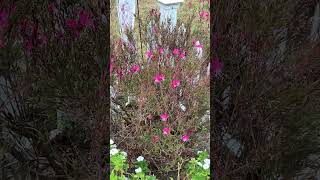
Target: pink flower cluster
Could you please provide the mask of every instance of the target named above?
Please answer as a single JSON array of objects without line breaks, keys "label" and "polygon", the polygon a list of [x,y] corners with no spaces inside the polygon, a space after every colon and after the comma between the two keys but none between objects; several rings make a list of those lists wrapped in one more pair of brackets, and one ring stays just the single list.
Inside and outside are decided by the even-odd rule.
[{"label": "pink flower cluster", "polygon": [[176,56],[177,56],[181,59],[185,59],[186,55],[186,51],[184,51],[178,48],[174,48],[174,50],[172,52],[173,55]]},{"label": "pink flower cluster", "polygon": [[[166,128],[163,128],[162,132],[164,136],[168,136],[170,134],[171,130],[169,127],[164,127]],[[190,140],[190,138],[188,134],[185,134],[181,136],[181,140],[184,142],[186,142]],[[157,135],[159,141],[159,139],[160,139]]]},{"label": "pink flower cluster", "polygon": [[[185,59],[187,54],[187,52],[182,50],[178,48],[174,48],[172,52],[172,55],[176,57],[179,57],[181,59]],[[153,52],[151,50],[147,50],[145,54],[147,57],[148,58],[153,58],[155,57]],[[162,54],[164,54],[164,49],[163,47],[159,47],[158,49],[158,53],[161,55]],[[168,55],[165,57],[170,58],[170,54],[166,54]]]},{"label": "pink flower cluster", "polygon": [[[165,75],[163,74],[156,74],[153,79],[154,79],[154,82],[158,84],[165,80]],[[173,79],[175,80],[172,80],[170,84],[171,88],[175,89],[176,88],[180,86],[181,82],[181,81],[177,79]]]},{"label": "pink flower cluster", "polygon": [[152,58],[153,56],[153,52],[150,50],[149,49],[146,53],[146,55],[148,58]]},{"label": "pink flower cluster", "polygon": [[[162,130],[162,132],[163,136],[167,136],[170,135],[171,129],[170,127],[165,126]],[[182,141],[185,142],[189,141],[190,138],[189,135],[191,132],[192,131],[187,131],[187,133],[182,135],[181,138]],[[166,122],[167,122],[168,118],[169,118],[169,114],[168,113],[164,113],[160,115],[160,117],[161,121]],[[158,135],[154,135],[153,137],[152,135],[152,142],[155,143],[159,142],[160,141],[160,137]],[[150,121],[153,120],[153,115],[149,114],[146,118]]]},{"label": "pink flower cluster", "polygon": [[189,135],[186,134],[181,137],[182,141],[186,142],[189,141]]},{"label": "pink flower cluster", "polygon": [[140,72],[140,66],[135,64],[136,65],[134,65],[130,68],[130,72],[133,74],[138,72],[139,70]]},{"label": "pink flower cluster", "polygon": [[210,16],[209,12],[202,10],[202,12],[201,10],[199,14],[200,18],[201,18],[205,20],[209,20],[209,14]]},{"label": "pink flower cluster", "polygon": [[195,48],[201,48],[202,50],[203,46],[202,43],[201,45],[199,41],[197,41],[193,40],[193,44]]},{"label": "pink flower cluster", "polygon": [[160,117],[162,121],[167,121],[167,120],[169,117],[170,116],[166,113],[162,114],[161,113]]},{"label": "pink flower cluster", "polygon": [[164,129],[163,127],[163,135],[169,135],[171,130],[169,127],[165,127]]},{"label": "pink flower cluster", "polygon": [[165,76],[162,74],[158,74],[154,76],[154,82],[156,83],[160,83],[165,80]]},{"label": "pink flower cluster", "polygon": [[171,85],[172,88],[178,88],[176,87],[180,86],[180,80],[172,80]]},{"label": "pink flower cluster", "polygon": [[160,47],[159,50],[158,48],[159,54],[163,54],[164,52],[164,48]]}]

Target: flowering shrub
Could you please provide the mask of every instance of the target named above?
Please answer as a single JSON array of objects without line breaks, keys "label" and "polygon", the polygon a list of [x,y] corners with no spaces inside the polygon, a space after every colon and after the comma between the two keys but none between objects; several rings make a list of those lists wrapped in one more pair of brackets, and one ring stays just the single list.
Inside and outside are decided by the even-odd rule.
[{"label": "flowering shrub", "polygon": [[112,70],[111,77],[112,87],[117,95],[112,99],[115,111],[123,111],[122,115],[113,114],[111,125],[112,134],[117,141],[121,141],[121,147],[132,150],[133,155],[131,157],[143,154],[146,158],[150,159],[152,171],[163,175],[174,172],[177,173],[178,164],[183,164],[185,160],[195,155],[193,150],[206,148],[210,141],[200,140],[200,137],[205,136],[209,139],[209,120],[201,120],[205,113],[209,108],[209,78],[208,59],[209,53],[208,48],[209,35],[198,36],[200,32],[206,32],[208,26],[197,29],[193,29],[193,21],[192,16],[185,22],[178,21],[176,28],[172,30],[160,23],[159,14],[156,10],[152,10],[152,14],[145,19],[138,20],[145,33],[141,34],[141,39],[130,39],[135,42],[137,50],[134,53],[129,46],[121,40],[112,42],[112,58],[111,62]]}]

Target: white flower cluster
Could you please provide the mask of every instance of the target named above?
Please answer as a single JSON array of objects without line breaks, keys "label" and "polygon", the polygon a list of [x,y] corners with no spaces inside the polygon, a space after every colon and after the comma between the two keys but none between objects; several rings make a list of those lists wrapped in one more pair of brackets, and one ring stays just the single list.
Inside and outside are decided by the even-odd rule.
[{"label": "white flower cluster", "polygon": [[[138,162],[144,161],[144,157],[143,156],[139,156],[137,159]],[[142,171],[142,170],[139,166],[136,170],[135,168],[135,172],[137,173],[141,173]]]},{"label": "white flower cluster", "polygon": [[142,171],[143,170],[139,167],[140,168],[135,169],[136,174],[137,173],[141,173]]},{"label": "white flower cluster", "polygon": [[119,153],[119,150],[115,148],[114,148],[110,150],[110,154],[113,155],[117,155],[115,154]]},{"label": "white flower cluster", "polygon": [[144,157],[143,156],[139,156],[137,159],[138,162],[140,162],[144,160]]},{"label": "white flower cluster", "polygon": [[111,147],[110,154],[113,155],[115,155],[120,152],[119,151],[116,147],[117,147],[115,143],[114,145],[114,141],[111,139],[110,138],[110,143]]},{"label": "white flower cluster", "polygon": [[117,150],[117,146],[111,138],[110,140],[110,155],[112,155],[112,156],[117,154],[120,153],[125,157],[127,157],[127,153],[123,151],[119,152],[121,151],[118,149]]},{"label": "white flower cluster", "polygon": [[203,165],[201,162],[197,162],[197,164],[201,167],[205,169],[209,169],[210,167],[210,159],[205,159]]}]

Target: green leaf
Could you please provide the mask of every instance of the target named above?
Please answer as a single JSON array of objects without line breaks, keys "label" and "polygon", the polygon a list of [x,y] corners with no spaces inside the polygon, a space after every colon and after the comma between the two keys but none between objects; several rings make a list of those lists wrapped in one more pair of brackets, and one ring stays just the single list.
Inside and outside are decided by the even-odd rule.
[{"label": "green leaf", "polygon": [[110,175],[110,180],[118,180],[117,176],[113,173],[115,172],[113,170]]}]

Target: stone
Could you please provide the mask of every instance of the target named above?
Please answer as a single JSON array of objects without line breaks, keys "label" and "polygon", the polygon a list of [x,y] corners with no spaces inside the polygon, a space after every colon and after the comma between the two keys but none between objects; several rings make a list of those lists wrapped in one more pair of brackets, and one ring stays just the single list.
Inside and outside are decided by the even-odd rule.
[{"label": "stone", "polygon": [[223,142],[228,148],[235,156],[240,157],[240,156],[242,152],[243,147],[236,139],[232,138],[232,136],[230,134],[226,133],[223,136]]},{"label": "stone", "polygon": [[228,86],[223,92],[222,97],[223,101],[222,102],[224,111],[225,110],[227,110],[229,108],[230,104],[230,86]]},{"label": "stone", "polygon": [[166,24],[166,26],[169,20],[170,22],[170,26],[171,30],[176,26],[177,18],[177,11],[180,5],[183,1],[184,0],[158,0],[158,2],[160,9],[160,22]]},{"label": "stone", "polygon": [[136,0],[119,0],[118,3],[118,16],[120,27],[120,31],[122,40],[127,43],[129,42],[128,39],[127,35],[125,34],[126,30],[133,30],[134,28],[135,12],[136,4]]}]

